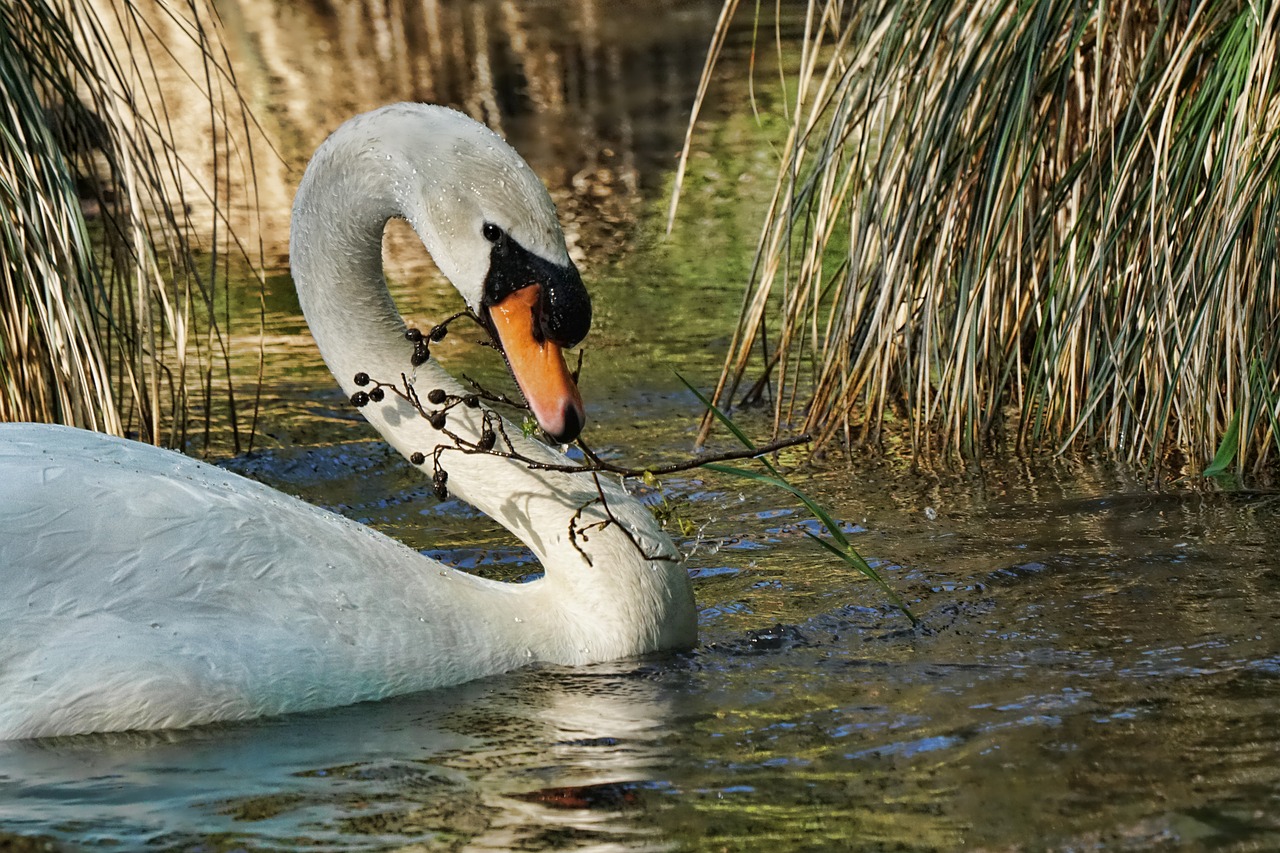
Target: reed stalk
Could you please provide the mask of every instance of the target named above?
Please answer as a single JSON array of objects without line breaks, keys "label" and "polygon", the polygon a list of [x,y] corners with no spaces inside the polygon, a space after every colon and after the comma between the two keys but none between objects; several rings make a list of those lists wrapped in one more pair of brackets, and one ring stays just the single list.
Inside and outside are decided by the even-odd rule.
[{"label": "reed stalk", "polygon": [[808,6],[803,42],[783,85],[791,130],[781,147],[777,183],[736,333],[714,399],[720,405],[770,388],[776,426],[798,426],[824,443],[880,444],[888,432],[907,436],[914,455],[979,455],[997,447],[1027,451],[1097,448],[1160,471],[1201,470],[1231,441],[1237,472],[1264,470],[1280,451],[1280,297],[1280,3],[1225,2],[1197,4],[1037,0],[812,2]]}]

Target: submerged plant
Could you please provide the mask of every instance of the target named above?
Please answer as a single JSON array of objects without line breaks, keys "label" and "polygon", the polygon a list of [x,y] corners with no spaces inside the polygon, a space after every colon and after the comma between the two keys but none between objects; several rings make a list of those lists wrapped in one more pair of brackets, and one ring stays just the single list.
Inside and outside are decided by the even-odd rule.
[{"label": "submerged plant", "polygon": [[[1204,466],[1229,434],[1237,468],[1257,471],[1276,458],[1280,360],[1280,4],[1233,2],[1206,4],[997,0],[852,3],[810,0],[799,55],[775,105],[791,121],[740,320],[714,400],[723,403],[772,395],[776,424],[801,420],[818,442],[877,443],[886,427],[904,429],[916,454],[979,454],[1001,442],[1027,450],[1096,446],[1151,467]],[[738,3],[727,0],[724,27]]]},{"label": "submerged plant", "polygon": [[[81,2],[77,0],[11,0],[0,5],[0,239],[5,261],[0,272],[0,419],[60,422],[170,445],[186,444],[194,417],[202,417],[206,437],[220,397],[236,450],[239,433],[230,377],[227,302],[214,286],[225,258],[225,209],[230,203],[231,122],[247,120],[204,0]],[[201,115],[213,144],[202,140],[199,164],[183,159],[180,134],[190,126],[190,116],[172,113],[160,93],[159,68],[186,81],[206,103],[184,107]],[[192,232],[192,209],[209,210],[205,244]],[[241,166],[252,173],[252,159],[241,159]]]}]

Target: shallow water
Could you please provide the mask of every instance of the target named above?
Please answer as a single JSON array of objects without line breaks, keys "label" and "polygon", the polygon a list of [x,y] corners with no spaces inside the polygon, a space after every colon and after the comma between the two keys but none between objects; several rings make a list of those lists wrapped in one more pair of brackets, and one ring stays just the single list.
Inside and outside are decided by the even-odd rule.
[{"label": "shallow water", "polygon": [[[683,538],[701,609],[701,644],[689,654],[582,668],[522,671],[447,690],[320,713],[187,731],[0,744],[0,845],[168,849],[708,849],[1268,849],[1280,847],[1280,631],[1273,602],[1280,593],[1280,496],[1149,490],[1139,478],[1101,464],[1001,464],[932,476],[866,460],[795,477],[833,510],[860,549],[923,618],[915,630],[861,577],[828,560],[802,533],[821,530],[780,493],[704,474],[672,476],[645,500],[669,502],[698,532]],[[686,9],[679,34],[617,21],[575,59],[577,71],[612,67],[608,94],[563,108],[580,119],[553,140],[535,115],[508,116],[509,134],[551,181],[598,305],[585,371],[594,446],[637,460],[687,453],[698,411],[671,373],[673,366],[706,387],[720,364],[755,235],[754,205],[769,189],[769,162],[748,154],[732,103],[714,114],[673,241],[654,240],[685,106],[668,93],[689,90],[716,3]],[[457,501],[441,502],[343,403],[305,335],[278,255],[267,295],[268,371],[257,451],[224,465],[376,526],[433,556],[494,577],[520,581],[538,570],[525,548]],[[447,291],[420,261],[400,259],[391,238],[395,292],[407,313],[430,320]],[[560,174],[546,165],[577,145],[609,145],[608,177]],[[364,70],[353,92],[342,91],[329,109],[367,108],[361,98],[426,97]],[[533,3],[527,34],[535,45],[580,37],[581,21],[562,30]],[[479,352],[463,334],[440,348],[457,365]],[[652,62],[632,64],[626,37],[643,42]],[[284,6],[272,25],[287,31],[296,7]],[[488,383],[502,376],[492,361],[473,372]],[[382,54],[334,40],[334,52]],[[482,4],[503,25],[506,4]],[[272,74],[288,83],[277,46]]]},{"label": "shallow water", "polygon": [[[804,478],[849,524],[850,535],[923,617],[914,631],[870,585],[826,560],[799,532],[809,521],[777,496],[695,476],[666,482],[666,497],[704,527],[691,565],[702,613],[700,646],[687,655],[590,667],[518,672],[447,690],[315,714],[180,732],[0,744],[0,819],[6,831],[93,845],[178,848],[461,849],[955,849],[1270,848],[1278,844],[1280,649],[1273,601],[1280,589],[1275,495],[1148,494],[1105,469],[1062,466],[1039,474],[1004,469],[943,484],[901,474],[832,471]],[[514,580],[537,571],[524,549],[460,504],[437,504],[376,441],[360,441],[261,454],[232,466],[424,544],[441,536],[461,544],[426,549],[435,556]],[[673,449],[685,439],[676,429],[657,439]]]}]

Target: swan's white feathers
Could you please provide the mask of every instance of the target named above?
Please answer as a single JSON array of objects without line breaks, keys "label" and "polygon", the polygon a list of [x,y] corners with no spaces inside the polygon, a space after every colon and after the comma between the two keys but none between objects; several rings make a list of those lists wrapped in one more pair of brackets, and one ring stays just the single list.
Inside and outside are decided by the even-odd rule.
[{"label": "swan's white feathers", "polygon": [[[322,144],[315,154],[308,176],[324,175],[324,188],[314,201],[320,205],[360,206],[362,213],[349,219],[361,228],[348,238],[356,251],[368,250],[366,227],[380,231],[388,216],[403,216],[413,226],[442,273],[453,283],[473,310],[479,310],[491,247],[482,230],[486,221],[501,227],[527,250],[563,267],[570,263],[563,233],[546,187],[522,158],[494,131],[449,108],[403,102],[353,118]],[[299,195],[311,199],[309,177],[304,176]],[[312,220],[328,224],[339,219],[323,213]]]},{"label": "swan's white feathers", "polygon": [[[465,680],[478,668],[499,671],[528,662],[515,654],[493,660],[484,624],[517,615],[537,597],[534,588],[507,587],[451,571],[373,530],[212,466],[167,451],[71,429],[28,425],[0,426],[0,531],[23,530],[25,537],[0,535],[0,561],[8,594],[0,604],[0,738],[121,728],[150,728],[331,706]],[[486,606],[470,608],[468,594],[483,590]],[[491,605],[510,600],[510,615]],[[46,513],[31,496],[58,508]]]},{"label": "swan's white feathers", "polygon": [[[690,646],[697,618],[687,575],[679,563],[645,556],[677,552],[643,507],[616,484],[581,474],[537,471],[499,457],[447,451],[440,456],[452,492],[503,524],[530,547],[546,569],[542,580],[514,586],[456,572],[371,529],[231,473],[169,451],[79,430],[39,425],[0,425],[0,739],[175,726],[327,707],[451,684],[539,661],[574,664]],[[454,111],[420,105],[398,105],[359,117],[341,128],[319,149],[297,193],[290,256],[301,305],[325,360],[349,395],[357,371],[392,381],[405,374],[424,397],[431,388],[462,390],[433,359],[415,369],[381,271],[381,231],[390,216],[406,216],[467,299],[477,298],[489,247],[480,232],[484,220],[496,223],[551,261],[567,255],[550,200],[529,167],[493,133]],[[405,456],[453,444],[396,395],[361,409],[371,424]],[[474,442],[481,434],[483,410],[458,407],[449,413],[448,429]],[[515,450],[528,457],[564,463],[565,458],[507,426]],[[571,543],[571,518],[584,527],[607,517],[592,501],[600,488],[607,497],[613,522]],[[619,524],[645,544],[641,554]]]}]

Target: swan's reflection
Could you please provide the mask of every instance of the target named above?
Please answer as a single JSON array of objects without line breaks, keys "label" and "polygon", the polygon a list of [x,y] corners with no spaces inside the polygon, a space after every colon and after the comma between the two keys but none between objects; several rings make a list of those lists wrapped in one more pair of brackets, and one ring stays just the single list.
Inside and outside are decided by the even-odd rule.
[{"label": "swan's reflection", "polygon": [[636,819],[637,809],[660,778],[656,769],[666,764],[664,725],[671,719],[672,692],[634,663],[521,672],[440,691],[316,714],[185,731],[84,737],[0,744],[0,825],[18,833],[47,835],[73,842],[113,842],[129,847],[149,842],[181,843],[203,837],[271,844],[318,843],[326,847],[353,848],[419,841],[444,841],[474,849],[548,848],[653,849],[662,842]]}]

